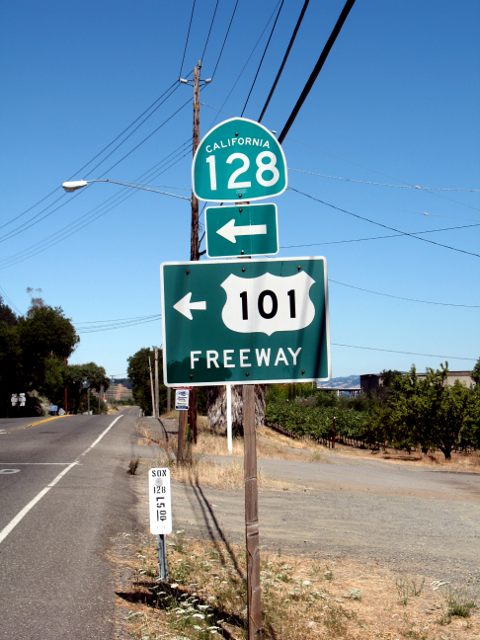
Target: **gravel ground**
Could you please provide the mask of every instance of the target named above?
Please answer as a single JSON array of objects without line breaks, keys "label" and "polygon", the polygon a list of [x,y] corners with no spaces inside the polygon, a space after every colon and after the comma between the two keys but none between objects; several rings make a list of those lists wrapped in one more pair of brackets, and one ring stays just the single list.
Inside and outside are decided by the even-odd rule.
[{"label": "gravel ground", "polygon": [[[274,459],[259,459],[259,469],[264,478],[274,481],[278,489],[261,488],[259,500],[260,541],[263,548],[313,555],[326,559],[339,557],[383,565],[395,571],[424,575],[428,578],[449,581],[454,585],[473,584],[480,588],[480,474],[439,471],[376,460],[345,457],[329,449],[315,462]],[[184,529],[187,536],[229,540],[239,542],[244,541],[244,499],[242,490],[230,490],[174,483],[173,517],[175,530]],[[146,509],[146,483],[138,483],[141,509]],[[210,460],[215,464],[230,464],[233,458],[211,455]]]}]

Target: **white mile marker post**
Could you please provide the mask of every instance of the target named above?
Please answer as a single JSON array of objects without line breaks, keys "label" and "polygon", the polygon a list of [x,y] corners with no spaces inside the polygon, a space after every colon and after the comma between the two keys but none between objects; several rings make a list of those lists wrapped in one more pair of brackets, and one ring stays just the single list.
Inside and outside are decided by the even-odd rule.
[{"label": "white mile marker post", "polygon": [[166,545],[165,536],[172,532],[171,490],[170,483],[170,470],[167,468],[153,468],[149,470],[149,506],[150,528],[151,533],[158,536],[159,578],[163,581],[168,581],[168,566],[166,552]]}]

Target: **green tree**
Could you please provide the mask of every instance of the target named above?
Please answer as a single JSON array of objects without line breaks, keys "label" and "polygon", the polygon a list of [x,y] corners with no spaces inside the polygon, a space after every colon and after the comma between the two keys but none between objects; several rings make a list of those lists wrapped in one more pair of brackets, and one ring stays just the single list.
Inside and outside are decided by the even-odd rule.
[{"label": "green tree", "polygon": [[[132,392],[135,403],[143,410],[145,414],[152,415],[151,386],[149,364],[149,358],[152,366],[152,373],[154,373],[154,369],[155,347],[150,348],[143,348],[138,351],[128,359],[128,377],[132,381],[133,387]],[[167,388],[162,384],[163,378],[163,361],[161,349],[159,351],[159,377],[160,389],[159,410],[161,414],[166,409],[167,397]]]},{"label": "green tree", "polygon": [[20,362],[21,357],[18,329],[18,319],[14,313],[3,301],[0,296],[0,416],[5,416],[9,414],[11,407],[10,397],[12,393],[17,393],[23,391],[22,382],[22,374]]},{"label": "green tree", "polygon": [[[102,389],[106,391],[109,385],[109,380],[106,375],[105,369],[97,364],[91,362],[86,364],[69,365],[66,369],[66,374],[65,378],[68,391],[69,407],[72,412],[86,411],[88,407],[88,402],[89,392],[94,391],[98,394]],[[97,399],[90,395],[90,408],[101,411],[101,407]]]},{"label": "green tree", "polygon": [[419,434],[418,429],[420,404],[419,399],[419,382],[414,365],[413,366],[408,374],[403,374],[397,371],[385,371],[381,374],[382,384],[375,396],[376,402],[372,410],[372,421],[378,442],[383,442],[385,446],[389,444],[397,448],[411,451],[418,443]]},{"label": "green tree", "polygon": [[472,371],[472,372],[471,376],[476,386],[480,388],[480,358],[479,358],[476,363]]},{"label": "green tree", "polygon": [[[74,327],[70,320],[65,317],[61,308],[55,308],[48,306],[32,306],[25,317],[20,318],[18,326],[19,336],[22,354],[22,362],[29,390],[35,389],[41,393],[48,393],[52,391],[46,382],[47,372],[50,380],[58,380],[60,368],[53,365],[51,358],[63,362],[70,356],[79,340]],[[53,374],[51,368],[56,369]]]}]

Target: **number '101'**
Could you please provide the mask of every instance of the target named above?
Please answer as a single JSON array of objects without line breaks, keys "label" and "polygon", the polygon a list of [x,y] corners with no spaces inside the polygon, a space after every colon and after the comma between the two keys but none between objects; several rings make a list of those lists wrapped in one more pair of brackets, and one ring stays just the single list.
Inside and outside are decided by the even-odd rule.
[{"label": "number '101'", "polygon": [[[267,289],[261,292],[258,297],[257,304],[259,315],[266,319],[270,319],[276,316],[278,309],[278,298],[275,292]],[[239,295],[241,300],[242,312],[242,320],[249,320],[249,308],[248,291],[242,291]],[[289,312],[290,318],[296,318],[296,305],[295,290],[291,289],[287,293],[289,305]]]}]

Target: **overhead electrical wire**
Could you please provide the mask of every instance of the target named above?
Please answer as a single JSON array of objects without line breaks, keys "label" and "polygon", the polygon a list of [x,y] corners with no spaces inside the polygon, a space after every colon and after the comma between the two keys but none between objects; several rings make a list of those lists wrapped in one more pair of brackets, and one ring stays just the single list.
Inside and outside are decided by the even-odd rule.
[{"label": "overhead electrical wire", "polygon": [[7,293],[4,288],[0,286],[0,304],[2,301],[8,303],[10,307],[14,309],[18,314],[21,314],[21,312]]},{"label": "overhead electrical wire", "polygon": [[395,299],[399,300],[424,304],[458,308],[469,308],[480,309],[480,305],[468,304],[464,304],[445,302],[428,300],[416,298],[405,297],[361,287],[350,284],[329,278],[329,283],[333,283],[352,289],[371,294]]},{"label": "overhead electrical wire", "polygon": [[189,40],[190,34],[196,2],[196,0],[192,0],[192,7],[190,15],[189,23],[184,47],[182,58],[179,71],[179,78],[183,77],[182,76],[184,63]]},{"label": "overhead electrical wire", "polygon": [[408,184],[410,183],[400,184],[384,183],[380,182],[364,180],[356,178],[325,174],[311,170],[293,168],[289,167],[289,172],[293,172],[320,177],[326,179],[341,181],[345,182],[390,188],[398,189],[433,192],[453,192],[476,193],[480,193],[480,188],[441,187],[436,187],[419,184]]},{"label": "overhead electrical wire", "polygon": [[[339,240],[310,243],[284,245],[280,245],[280,248],[284,249],[310,247],[317,246],[341,244],[362,242],[367,241],[372,241],[392,238],[401,237],[406,234],[402,232],[397,233],[374,236]],[[415,235],[421,235],[433,233],[471,228],[476,228],[480,227],[480,223],[474,223],[466,225],[461,225],[425,230],[411,231],[410,234]]]},{"label": "overhead electrical wire", "polygon": [[113,318],[98,320],[77,321],[73,323],[76,328],[83,328],[84,325],[97,325],[110,324],[120,322],[128,321],[128,322],[153,318],[161,317],[160,314],[151,314],[149,315],[133,316],[117,318]]},{"label": "overhead electrical wire", "polygon": [[235,0],[234,8],[233,9],[227,29],[221,47],[220,51],[218,55],[217,60],[211,75],[212,81],[215,76],[227,41],[231,28],[237,9],[240,0]]},{"label": "overhead electrical wire", "polygon": [[216,113],[211,122],[208,128],[211,128],[215,123],[220,113],[222,113],[225,105],[228,101],[233,92],[238,85],[239,80],[243,75],[249,63],[267,30],[270,23],[273,19],[276,11],[276,7],[275,7],[266,22],[261,32],[251,50],[245,62],[240,71],[234,80],[228,93],[221,105],[216,111]]},{"label": "overhead electrical wire", "polygon": [[[101,159],[95,166],[88,170],[88,174],[91,175],[110,157],[129,139],[137,132],[139,128],[145,124],[156,112],[178,89],[180,85],[177,83],[174,84],[176,85],[172,87],[169,93],[165,96],[163,100],[157,104],[154,110],[149,113],[129,132],[127,136],[120,141],[114,148],[110,150],[108,154]],[[127,158],[129,154],[126,156]]]},{"label": "overhead electrical wire", "polygon": [[[52,236],[41,241],[20,252],[1,261],[0,269],[4,269],[24,261],[45,251],[51,247],[68,238],[113,210],[138,193],[130,188],[123,188],[119,194],[112,196],[103,203],[91,210],[73,225],[67,225],[58,231]],[[163,170],[166,171],[183,158],[191,154],[191,150],[189,150],[174,161]]]},{"label": "overhead electrical wire", "polygon": [[[60,197],[42,209],[36,214],[23,223],[7,233],[1,236],[0,237],[0,244],[24,232],[30,228],[38,224],[59,210],[67,205],[70,201],[64,197],[67,195],[64,192]],[[73,197],[81,196],[81,192],[76,192]],[[56,203],[61,203],[55,207]]]},{"label": "overhead electrical wire", "polygon": [[442,358],[456,360],[472,361],[475,362],[477,358],[466,357],[462,356],[444,355],[418,352],[404,351],[389,349],[374,347],[348,344],[332,342],[331,345],[333,346],[351,348],[373,351],[381,352],[392,353],[403,355],[411,355],[425,357],[429,357]]},{"label": "overhead electrical wire", "polygon": [[92,325],[91,327],[78,327],[75,323],[74,325],[78,334],[88,334],[127,328],[157,322],[161,319],[161,314],[156,314],[154,315],[134,318],[111,322],[108,325],[106,320],[103,324]]},{"label": "overhead electrical wire", "polygon": [[242,110],[241,114],[242,118],[244,114],[257,80],[260,71],[267,52],[272,38],[275,31],[278,20],[282,9],[284,4],[284,0],[280,0],[277,6],[278,6],[275,18],[266,43],[259,63],[252,83],[250,88]]},{"label": "overhead electrical wire", "polygon": [[283,72],[286,63],[289,57],[292,48],[297,36],[300,27],[309,4],[309,0],[305,0],[290,39],[290,40],[284,55],[280,66],[273,83],[264,105],[259,117],[257,121],[261,122],[277,86],[279,80]]},{"label": "overhead electrical wire", "polygon": [[[65,199],[66,194],[62,193],[56,200],[45,207],[9,232],[0,237],[0,243],[12,238],[43,221],[57,211],[71,203],[73,199],[72,197]],[[136,150],[160,129],[186,105],[183,105],[163,122],[139,143],[106,171],[98,177],[102,177],[119,164]],[[131,134],[116,146],[114,150],[95,166],[96,170],[103,162],[107,158],[123,144],[130,136]],[[148,117],[143,119],[141,123],[134,129],[133,133],[155,112],[153,111]],[[168,99],[175,89],[167,96],[164,101],[158,104],[157,108],[163,105],[166,99]],[[82,192],[78,191],[73,197],[81,196]],[[91,161],[82,166],[88,166]],[[59,205],[55,207],[56,203],[60,203]],[[113,143],[110,143],[105,149]]]},{"label": "overhead electrical wire", "polygon": [[209,28],[204,45],[201,56],[200,58],[203,63],[205,57],[211,34],[213,26],[217,12],[219,3],[219,0],[216,0],[216,2],[213,13]]},{"label": "overhead electrical wire", "polygon": [[[71,179],[83,171],[115,143],[133,126],[159,102],[177,83],[176,80],[138,116],[112,140],[95,154],[92,158],[76,170],[67,180]],[[13,223],[25,216],[31,211],[43,203],[62,188],[57,186],[45,196],[29,207],[6,222],[0,225],[0,229]],[[66,194],[62,192],[61,196],[47,206],[53,206],[65,197]],[[46,211],[48,207],[41,210],[38,215]]]},{"label": "overhead electrical wire", "polygon": [[[125,188],[113,195],[81,216],[74,224],[68,224],[47,238],[13,255],[0,260],[0,269],[4,269],[41,253],[69,237],[111,211],[138,192],[129,188]],[[191,153],[191,140],[188,139],[151,168],[139,176],[136,180],[150,180],[166,172],[173,166]]]},{"label": "overhead electrical wire", "polygon": [[407,232],[403,231],[391,226],[382,223],[337,206],[298,189],[289,186],[289,190],[290,190],[330,208],[337,211],[371,224],[393,231],[402,235],[410,237],[419,241],[444,248],[456,252],[480,258],[480,254],[442,243]]},{"label": "overhead electrical wire", "polygon": [[191,104],[191,100],[190,98],[177,108],[173,113],[164,120],[146,136],[125,154],[117,161],[106,170],[99,176],[100,178],[104,176],[119,165],[122,162],[133,153],[141,146],[150,139],[162,128],[184,109],[188,104]]},{"label": "overhead electrical wire", "polygon": [[343,27],[348,16],[356,0],[347,0],[337,21],[307,81],[299,97],[278,138],[280,144],[283,142],[312,88],[319,74],[323,67],[334,44]]}]

